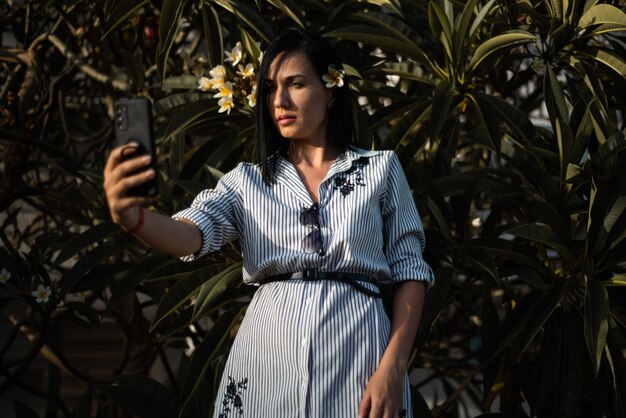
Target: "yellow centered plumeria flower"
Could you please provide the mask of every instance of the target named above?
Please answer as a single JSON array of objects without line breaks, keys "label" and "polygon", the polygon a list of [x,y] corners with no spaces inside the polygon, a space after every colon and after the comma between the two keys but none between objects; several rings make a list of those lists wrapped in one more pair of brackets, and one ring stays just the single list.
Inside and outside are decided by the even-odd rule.
[{"label": "yellow centered plumeria flower", "polygon": [[201,77],[198,83],[198,89],[202,90],[203,91],[207,91],[211,89],[213,84],[209,78],[202,76],[204,77]]},{"label": "yellow centered plumeria flower", "polygon": [[326,88],[341,87],[345,84],[343,80],[345,73],[343,70],[337,70],[334,66],[330,65],[328,67],[328,73],[322,76],[323,81],[326,82]]},{"label": "yellow centered plumeria flower", "polygon": [[246,96],[246,98],[248,101],[248,105],[253,108],[256,104],[256,94],[257,86],[255,83],[252,88],[252,92],[250,94]]},{"label": "yellow centered plumeria flower", "polygon": [[253,64],[249,63],[244,67],[241,65],[238,66],[238,69],[237,74],[241,75],[244,79],[253,77],[254,75],[255,70]]},{"label": "yellow centered plumeria flower", "polygon": [[218,102],[218,106],[219,104],[220,108],[217,113],[222,113],[226,111],[228,115],[229,114],[230,114],[231,109],[235,106],[233,101],[231,97],[225,96],[227,97],[222,97]]},{"label": "yellow centered plumeria flower", "polygon": [[232,62],[232,66],[235,67],[241,60],[243,56],[242,46],[241,42],[237,42],[235,46],[232,50],[231,52],[226,51],[225,53],[227,57],[225,60],[228,61]]},{"label": "yellow centered plumeria flower", "polygon": [[32,296],[36,297],[36,302],[39,303],[47,303],[51,294],[51,291],[50,287],[40,284],[36,290],[32,292]]},{"label": "yellow centered plumeria flower", "polygon": [[5,269],[7,268],[3,268],[0,272],[0,284],[4,284],[5,283],[10,279],[11,275],[12,274]]},{"label": "yellow centered plumeria flower", "polygon": [[224,79],[226,75],[226,68],[222,65],[218,65],[209,71],[209,73],[212,78],[219,78]]},{"label": "yellow centered plumeria flower", "polygon": [[218,65],[209,71],[210,76],[212,77],[210,80],[211,88],[215,89],[219,89],[224,84],[226,76],[226,69],[223,65]]},{"label": "yellow centered plumeria flower", "polygon": [[214,95],[215,98],[221,98],[225,97],[232,98],[233,96],[233,84],[228,81],[219,86],[218,91],[219,92]]}]

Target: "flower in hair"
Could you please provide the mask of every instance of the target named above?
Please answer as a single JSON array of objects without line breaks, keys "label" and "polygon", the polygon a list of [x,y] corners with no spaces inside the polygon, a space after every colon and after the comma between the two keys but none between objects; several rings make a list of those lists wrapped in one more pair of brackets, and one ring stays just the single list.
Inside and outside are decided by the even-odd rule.
[{"label": "flower in hair", "polygon": [[322,76],[323,81],[326,82],[326,88],[339,87],[343,87],[344,83],[343,79],[345,75],[345,71],[336,69],[333,65],[328,65],[328,73]]}]

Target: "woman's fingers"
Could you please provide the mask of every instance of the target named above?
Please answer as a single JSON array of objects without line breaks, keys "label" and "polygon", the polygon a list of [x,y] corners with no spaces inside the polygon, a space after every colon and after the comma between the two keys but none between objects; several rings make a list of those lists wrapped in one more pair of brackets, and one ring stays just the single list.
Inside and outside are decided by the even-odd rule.
[{"label": "woman's fingers", "polygon": [[156,173],[150,168],[146,169],[151,160],[150,156],[143,155],[126,159],[135,152],[138,144],[132,143],[114,148],[107,159],[104,171],[104,182],[103,184],[109,208],[113,221],[126,227],[133,221],[132,216],[135,212],[131,209],[137,206],[145,206],[153,203],[157,201],[157,197],[129,196],[128,191],[135,187],[139,186],[155,177]]},{"label": "woman's fingers", "polygon": [[369,414],[371,405],[371,399],[370,394],[368,388],[365,389],[363,396],[359,405],[359,409],[358,410],[359,414],[359,418],[369,418]]}]

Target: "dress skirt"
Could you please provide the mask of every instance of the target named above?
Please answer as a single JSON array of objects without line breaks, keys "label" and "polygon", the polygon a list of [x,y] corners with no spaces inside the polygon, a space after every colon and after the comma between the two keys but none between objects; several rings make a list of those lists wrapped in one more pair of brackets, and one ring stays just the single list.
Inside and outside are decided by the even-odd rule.
[{"label": "dress skirt", "polygon": [[[357,418],[360,401],[367,383],[375,371],[389,341],[390,323],[381,300],[362,293],[349,284],[331,280],[306,281],[292,279],[285,281],[268,283],[259,288],[252,299],[236,337],[224,370],[215,405],[214,418],[322,418]],[[410,392],[408,379],[405,373],[403,392],[405,416],[411,417]]]}]

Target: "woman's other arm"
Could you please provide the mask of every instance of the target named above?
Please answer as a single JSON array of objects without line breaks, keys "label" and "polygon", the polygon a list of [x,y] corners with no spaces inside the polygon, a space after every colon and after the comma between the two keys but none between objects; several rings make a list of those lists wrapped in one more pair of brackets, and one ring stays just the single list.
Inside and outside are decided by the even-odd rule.
[{"label": "woman's other arm", "polygon": [[404,374],[407,370],[410,353],[418,328],[425,296],[425,284],[421,281],[404,281],[396,285],[393,293],[392,323],[389,343],[385,351],[376,371],[369,381],[362,398],[359,410],[359,418],[365,418],[376,417],[395,418],[400,416],[400,412],[403,407],[403,382]]}]

